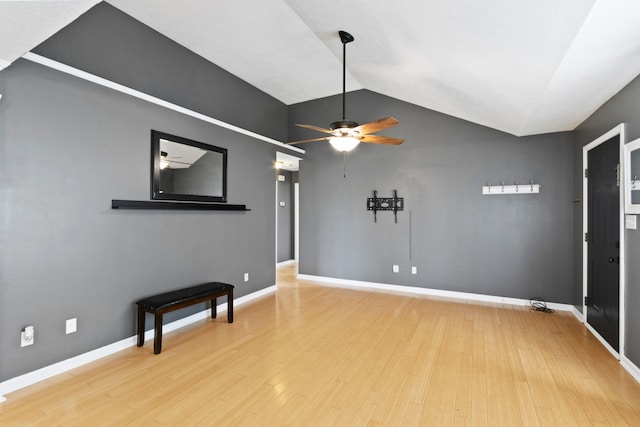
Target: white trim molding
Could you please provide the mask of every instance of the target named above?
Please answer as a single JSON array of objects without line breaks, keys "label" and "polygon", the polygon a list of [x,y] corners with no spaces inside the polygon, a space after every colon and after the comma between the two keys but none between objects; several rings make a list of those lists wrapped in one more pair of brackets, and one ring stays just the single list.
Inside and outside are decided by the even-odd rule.
[{"label": "white trim molding", "polygon": [[571,310],[574,315],[581,323],[585,323],[584,318],[584,317],[581,311],[580,312],[576,306],[572,306],[572,308]]},{"label": "white trim molding", "polygon": [[640,368],[625,356],[623,355],[620,360],[620,362],[625,369],[634,377],[634,379],[640,383]]},{"label": "white trim molding", "polygon": [[[352,288],[371,289],[405,293],[416,295],[421,295],[443,297],[468,301],[485,302],[508,305],[529,306],[532,302],[527,299],[522,299],[461,292],[418,287],[352,280],[302,274],[298,274],[298,279],[311,281]],[[546,302],[547,307],[554,310],[574,312],[574,305],[549,302]]]},{"label": "white trim molding", "polygon": [[[6,401],[4,395],[18,390],[95,361],[120,351],[137,345],[137,336],[135,335],[119,341],[68,359],[16,377],[7,380],[0,383],[0,402]],[[163,333],[171,332],[201,320],[210,318],[211,310],[207,309],[167,324],[163,326]],[[276,284],[244,296],[234,299],[234,306],[238,306],[252,301],[275,292],[277,289]],[[153,339],[154,335],[154,329],[145,331],[145,341]],[[226,312],[227,303],[217,305],[218,313]]]},{"label": "white trim molding", "polygon": [[239,127],[214,118],[197,112],[128,87],[89,73],[37,54],[30,52],[26,52],[22,58],[85,80],[140,99],[215,125],[260,140],[267,142],[292,151],[304,154],[305,150],[296,147]]}]

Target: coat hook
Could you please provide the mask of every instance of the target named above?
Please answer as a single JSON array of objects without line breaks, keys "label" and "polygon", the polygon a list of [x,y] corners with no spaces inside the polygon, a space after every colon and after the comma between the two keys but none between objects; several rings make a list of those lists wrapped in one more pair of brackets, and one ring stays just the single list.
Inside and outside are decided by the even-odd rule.
[{"label": "coat hook", "polygon": [[530,180],[530,191],[533,192],[533,180]]},{"label": "coat hook", "polygon": [[517,180],[515,182],[515,191],[518,192],[519,192],[519,184]]},{"label": "coat hook", "polygon": [[501,184],[502,188],[501,190],[504,194],[504,181],[502,181]]}]

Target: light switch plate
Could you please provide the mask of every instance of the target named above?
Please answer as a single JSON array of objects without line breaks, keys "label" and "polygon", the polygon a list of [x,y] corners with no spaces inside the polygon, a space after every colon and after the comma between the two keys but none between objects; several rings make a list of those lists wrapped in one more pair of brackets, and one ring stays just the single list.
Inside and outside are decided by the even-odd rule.
[{"label": "light switch plate", "polygon": [[637,216],[635,215],[625,215],[625,228],[628,229],[637,229]]},{"label": "light switch plate", "polygon": [[77,330],[77,318],[74,318],[66,320],[66,334],[70,334],[76,332]]}]

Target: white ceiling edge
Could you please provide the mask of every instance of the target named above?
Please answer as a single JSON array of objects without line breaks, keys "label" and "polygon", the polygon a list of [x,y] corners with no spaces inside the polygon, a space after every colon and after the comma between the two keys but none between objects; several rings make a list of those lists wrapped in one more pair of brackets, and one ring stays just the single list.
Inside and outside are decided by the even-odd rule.
[{"label": "white ceiling edge", "polygon": [[[288,105],[342,93],[342,57],[334,54],[307,26],[295,12],[282,0],[256,0],[246,1],[204,2],[200,0],[135,0],[105,0],[110,4],[241,79]],[[350,90],[361,89],[362,85],[347,72],[347,84]],[[335,43],[340,46],[336,31]]]},{"label": "white ceiling edge", "polygon": [[429,109],[513,134],[518,134],[524,123],[530,118],[537,101],[544,92],[571,44],[587,18],[596,0],[561,2],[554,0],[539,0],[535,2],[505,2],[501,0],[467,0],[394,3],[392,7],[385,0],[354,0],[339,3],[341,14],[334,14],[335,0],[299,0],[286,1],[314,32],[332,49],[339,50],[341,46],[325,36],[334,28],[347,28],[357,39],[349,48],[347,67],[353,76],[369,90]]},{"label": "white ceiling edge", "polygon": [[101,1],[102,0],[73,0],[9,1],[1,0],[0,5],[0,14],[2,18],[0,26],[0,71],[47,39]]},{"label": "white ceiling edge", "polygon": [[599,0],[595,5],[554,76],[530,117],[515,134],[519,136],[573,130],[634,79],[640,69],[640,49],[637,42],[640,38],[640,2],[625,0]]}]

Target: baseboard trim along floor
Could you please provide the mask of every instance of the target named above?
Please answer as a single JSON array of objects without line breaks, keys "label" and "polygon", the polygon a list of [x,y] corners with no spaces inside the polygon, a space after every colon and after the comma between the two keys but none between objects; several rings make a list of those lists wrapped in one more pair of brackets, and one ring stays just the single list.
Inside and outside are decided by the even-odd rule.
[{"label": "baseboard trim along floor", "polygon": [[[299,274],[298,279],[318,282],[354,288],[374,289],[406,293],[417,295],[422,295],[444,297],[469,301],[486,302],[509,305],[527,306],[531,303],[529,299],[522,299],[452,291],[425,288],[410,286],[386,284],[371,282],[353,280],[332,278],[328,277]],[[555,310],[572,312],[580,320],[582,319],[577,316],[578,312],[573,305],[549,302],[546,302],[547,307]]]},{"label": "baseboard trim along floor", "polygon": [[[0,402],[6,401],[4,395],[74,369],[105,357],[127,348],[135,346],[138,340],[135,335],[119,341],[74,357],[7,380],[0,384]],[[210,318],[211,309],[207,309],[167,324],[163,326],[163,333],[167,333],[184,327],[201,320]],[[276,284],[266,288],[238,298],[234,299],[234,306],[242,305],[276,291]],[[226,302],[217,306],[217,314],[226,313],[227,307]],[[154,329],[145,331],[145,341],[154,339]]]}]

